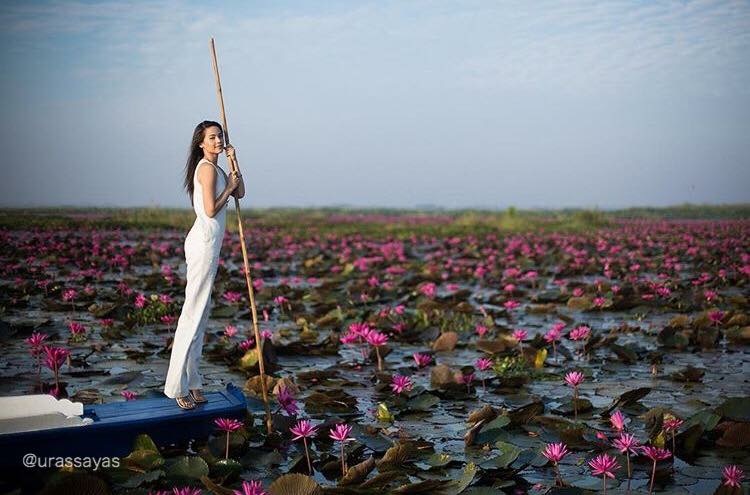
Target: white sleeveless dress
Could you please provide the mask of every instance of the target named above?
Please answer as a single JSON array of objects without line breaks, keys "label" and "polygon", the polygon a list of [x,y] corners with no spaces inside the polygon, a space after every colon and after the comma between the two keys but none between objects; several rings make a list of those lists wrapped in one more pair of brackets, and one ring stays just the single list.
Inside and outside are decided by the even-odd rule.
[{"label": "white sleeveless dress", "polygon": [[193,203],[196,219],[185,239],[184,248],[187,266],[187,284],[185,290],[185,299],[175,333],[167,376],[165,381],[164,394],[171,398],[187,396],[190,389],[202,389],[202,377],[198,370],[206,327],[212,305],[211,296],[214,280],[218,267],[218,260],[224,236],[227,205],[222,206],[213,218],[204,212],[202,187],[197,178],[197,172],[201,166],[215,166],[217,174],[215,188],[217,199],[228,183],[226,175],[221,168],[204,158],[197,164],[193,179],[194,190]]}]

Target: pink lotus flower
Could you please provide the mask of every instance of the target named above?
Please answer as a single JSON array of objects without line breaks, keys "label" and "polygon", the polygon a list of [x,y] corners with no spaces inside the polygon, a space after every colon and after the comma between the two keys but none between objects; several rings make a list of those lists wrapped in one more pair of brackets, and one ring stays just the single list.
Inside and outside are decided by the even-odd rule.
[{"label": "pink lotus flower", "polygon": [[505,302],[504,301],[503,305],[506,310],[510,311],[520,306],[520,303],[514,300],[509,300]]},{"label": "pink lotus flower", "polygon": [[139,293],[138,295],[137,293],[134,303],[135,307],[142,309],[147,303],[147,299],[143,294]]},{"label": "pink lotus flower", "polygon": [[202,495],[202,491],[200,489],[191,487],[185,487],[179,488],[175,487],[174,489],[173,487],[173,495]]},{"label": "pink lotus flower", "polygon": [[613,441],[613,446],[619,450],[622,453],[626,455],[628,477],[630,481],[632,474],[629,458],[630,454],[637,454],[637,450],[640,446],[640,444],[637,440],[634,435],[626,433],[621,433],[619,437]]},{"label": "pink lotus flower", "polygon": [[610,422],[613,428],[620,432],[624,430],[626,418],[618,409],[610,417]]},{"label": "pink lotus flower", "polygon": [[173,315],[162,315],[160,319],[162,323],[172,326],[170,325],[174,324],[176,320],[177,322],[177,317]]},{"label": "pink lotus flower", "polygon": [[561,332],[558,330],[554,328],[552,328],[545,333],[543,337],[546,342],[549,343],[554,343],[560,340],[561,336]]},{"label": "pink lotus flower", "polygon": [[528,334],[526,330],[521,329],[516,329],[512,334],[513,338],[520,343],[527,339]]},{"label": "pink lotus flower", "polygon": [[583,373],[577,371],[567,372],[563,380],[570,386],[574,388],[573,407],[574,405],[574,420],[577,421],[577,413],[578,391],[578,386],[584,381],[584,377]]},{"label": "pink lotus flower", "polygon": [[486,358],[482,357],[484,358],[478,358],[475,362],[476,367],[481,371],[486,371],[492,368],[494,364],[494,361],[490,358]]},{"label": "pink lotus flower", "polygon": [[287,387],[280,387],[277,395],[277,399],[280,405],[289,416],[295,415],[298,411],[298,407],[296,403],[296,400],[291,390]]},{"label": "pink lotus flower", "polygon": [[603,490],[606,495],[606,478],[614,478],[614,471],[620,468],[620,466],[617,462],[616,458],[605,453],[595,457],[587,463],[591,466],[592,475],[597,476],[602,476]]},{"label": "pink lotus flower", "polygon": [[159,301],[164,304],[167,305],[173,302],[173,301],[172,297],[168,294],[160,294],[159,297]]},{"label": "pink lotus flower", "polygon": [[546,458],[553,463],[555,471],[555,480],[557,486],[562,486],[563,482],[560,473],[558,464],[569,452],[565,443],[559,442],[561,443],[548,443],[542,453]]},{"label": "pink lotus flower", "polygon": [[244,426],[242,422],[236,419],[226,418],[217,418],[213,421],[217,427],[223,431],[229,432],[233,432],[238,430]]},{"label": "pink lotus flower", "polygon": [[222,296],[224,300],[226,300],[228,303],[233,304],[238,302],[242,300],[242,295],[240,292],[232,291],[226,291]]},{"label": "pink lotus flower", "polygon": [[395,394],[399,394],[405,391],[410,391],[413,386],[411,379],[407,376],[406,376],[396,374],[392,376],[392,382],[390,385]]},{"label": "pink lotus flower", "polygon": [[318,427],[312,425],[309,420],[299,420],[294,427],[290,428],[290,432],[294,434],[293,440],[297,440],[314,436],[316,433],[316,428]]},{"label": "pink lotus flower", "polygon": [[241,490],[234,490],[232,495],[267,495],[267,493],[263,490],[262,483],[259,481],[252,480],[254,481],[243,481],[241,486]]},{"label": "pink lotus flower", "polygon": [[307,420],[301,420],[293,427],[289,430],[295,435],[292,440],[297,440],[301,439],[303,440],[310,476],[313,473],[306,439],[316,434],[316,427],[311,425],[311,423]]},{"label": "pink lotus flower", "polygon": [[722,484],[725,486],[736,488],[741,488],[741,485],[744,474],[743,470],[739,466],[735,465],[726,465],[722,470],[722,475],[723,479]]},{"label": "pink lotus flower", "polygon": [[487,333],[488,329],[486,326],[480,325],[476,325],[475,330],[477,334],[478,334],[480,338],[484,336]]},{"label": "pink lotus flower", "polygon": [[238,330],[235,326],[231,325],[226,325],[224,331],[224,336],[227,338],[231,338],[235,336],[237,334]]},{"label": "pink lotus flower", "polygon": [[548,459],[555,464],[561,461],[569,452],[565,443],[559,442],[561,443],[548,443],[542,453]]},{"label": "pink lotus flower", "polygon": [[467,374],[460,373],[456,378],[459,383],[466,384],[467,386],[467,391],[470,391],[470,387],[475,378],[475,374],[473,373],[465,373]]},{"label": "pink lotus flower", "polygon": [[365,337],[369,344],[375,347],[378,364],[378,370],[382,372],[382,358],[379,351],[379,348],[387,343],[388,337],[384,334],[375,330],[371,330]]},{"label": "pink lotus flower", "polygon": [[67,289],[63,291],[62,296],[63,301],[68,302],[73,301],[77,296],[77,291],[74,289]]},{"label": "pink lotus flower", "polygon": [[576,371],[572,371],[565,374],[564,380],[568,385],[575,388],[579,386],[583,382],[585,378],[582,372]]},{"label": "pink lotus flower", "polygon": [[665,418],[662,425],[665,433],[671,433],[672,439],[672,452],[675,453],[675,435],[677,431],[684,422],[683,420],[676,417]]},{"label": "pink lotus flower", "polygon": [[109,328],[113,326],[114,322],[115,321],[111,318],[106,318],[99,320],[99,324],[103,327],[105,328]]},{"label": "pink lotus flower", "polygon": [[43,333],[33,332],[31,336],[25,339],[25,342],[31,347],[30,351],[32,355],[37,356],[43,351],[43,346],[44,342],[48,337],[48,335]]},{"label": "pink lotus flower", "polygon": [[716,299],[718,295],[716,291],[710,290],[709,291],[708,289],[704,291],[704,297],[706,301],[707,302],[711,302],[715,299]]},{"label": "pink lotus flower", "polygon": [[346,473],[346,457],[344,451],[344,446],[345,442],[354,440],[353,438],[349,437],[352,427],[348,425],[341,423],[343,424],[338,424],[333,428],[331,428],[330,432],[329,437],[336,441],[340,442],[340,454],[342,466],[342,478]]},{"label": "pink lotus flower", "polygon": [[278,295],[280,296],[276,296],[273,300],[273,302],[280,306],[284,304],[284,303],[288,303],[289,299],[282,295]]},{"label": "pink lotus flower", "polygon": [[668,450],[652,446],[644,446],[640,448],[644,455],[652,460],[652,472],[649,490],[649,494],[653,492],[653,488],[655,477],[656,465],[658,461],[669,459],[672,455]]},{"label": "pink lotus flower", "polygon": [[265,329],[260,332],[260,334],[261,338],[265,340],[271,339],[273,337],[273,333],[269,330]]},{"label": "pink lotus flower", "polygon": [[236,419],[226,418],[216,418],[214,421],[215,425],[221,430],[226,431],[226,446],[225,459],[228,459],[229,447],[230,433],[238,430],[244,426],[242,422]]},{"label": "pink lotus flower", "polygon": [[83,324],[82,324],[78,322],[70,321],[69,323],[68,321],[68,326],[71,333],[75,336],[81,336],[85,335],[86,331],[86,329]]},{"label": "pink lotus flower", "polygon": [[254,346],[255,342],[253,337],[249,337],[242,342],[238,344],[239,349],[244,352],[246,352]]},{"label": "pink lotus flower", "polygon": [[353,441],[354,439],[349,436],[352,429],[352,426],[342,423],[335,425],[335,427],[330,429],[329,437],[336,441],[340,442]]},{"label": "pink lotus flower", "polygon": [[572,340],[576,341],[583,340],[587,339],[590,335],[591,329],[587,326],[583,325],[577,327],[570,332],[569,337]]},{"label": "pink lotus flower", "polygon": [[428,366],[432,362],[432,358],[429,354],[419,353],[414,353],[413,358],[418,368],[422,368]]},{"label": "pink lotus flower", "polygon": [[725,314],[723,311],[719,310],[713,310],[708,313],[708,316],[711,322],[716,326],[720,325]]},{"label": "pink lotus flower", "polygon": [[137,394],[131,391],[127,390],[122,390],[121,394],[126,400],[127,401],[135,400],[137,396]]},{"label": "pink lotus flower", "polygon": [[578,287],[577,287],[573,289],[572,294],[575,297],[580,297],[584,294],[584,290],[582,288]]},{"label": "pink lotus flower", "polygon": [[435,297],[436,293],[436,284],[431,282],[428,282],[419,287],[419,292],[428,297],[431,298]]}]

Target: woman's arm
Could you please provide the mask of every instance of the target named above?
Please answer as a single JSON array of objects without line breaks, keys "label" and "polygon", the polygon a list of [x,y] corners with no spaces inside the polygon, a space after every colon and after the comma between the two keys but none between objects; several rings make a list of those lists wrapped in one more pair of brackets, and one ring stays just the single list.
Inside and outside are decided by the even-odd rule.
[{"label": "woman's arm", "polygon": [[203,196],[203,204],[206,215],[212,218],[227,204],[227,201],[232,192],[229,188],[229,184],[214,201],[216,180],[217,173],[213,166],[209,165],[202,167],[199,166],[198,177],[199,183],[201,184]]},{"label": "woman's arm", "polygon": [[227,145],[226,148],[227,157],[231,164],[233,160],[237,168],[237,172],[239,175],[239,184],[235,190],[233,191],[231,195],[239,199],[243,198],[245,193],[244,185],[244,181],[242,177],[241,172],[239,169],[239,165],[236,159],[236,151],[232,145]]},{"label": "woman's arm", "polygon": [[240,174],[239,180],[239,184],[237,188],[231,193],[231,195],[239,199],[243,198],[245,193],[244,185],[244,181],[241,175]]}]

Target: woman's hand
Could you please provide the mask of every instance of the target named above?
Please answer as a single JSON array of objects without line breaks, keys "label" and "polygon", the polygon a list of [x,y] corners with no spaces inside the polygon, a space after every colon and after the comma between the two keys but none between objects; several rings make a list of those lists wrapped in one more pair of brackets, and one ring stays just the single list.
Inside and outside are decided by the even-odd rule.
[{"label": "woman's hand", "polygon": [[232,171],[229,175],[229,183],[228,181],[227,189],[231,192],[235,191],[240,184],[241,182],[241,177],[238,172],[234,171]]},{"label": "woman's hand", "polygon": [[231,144],[227,144],[225,148],[225,151],[227,155],[228,160],[230,161],[234,161],[236,163],[235,149],[234,148]]}]

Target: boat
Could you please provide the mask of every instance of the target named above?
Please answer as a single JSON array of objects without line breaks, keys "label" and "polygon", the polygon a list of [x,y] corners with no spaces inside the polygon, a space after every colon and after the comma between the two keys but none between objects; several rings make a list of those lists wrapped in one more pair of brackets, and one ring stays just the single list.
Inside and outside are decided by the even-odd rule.
[{"label": "boat", "polygon": [[[85,405],[65,399],[57,399],[50,395],[35,395],[0,397],[0,464],[3,468],[43,466],[41,459],[58,458],[106,458],[125,457],[132,451],[135,439],[141,434],[147,434],[159,448],[191,439],[204,438],[216,430],[214,418],[245,419],[248,412],[247,400],[241,389],[229,383],[225,390],[203,393],[209,401],[190,410],[184,410],[177,406],[174,400],[167,397],[147,398],[101,404]],[[29,465],[34,461],[36,466]]]}]

